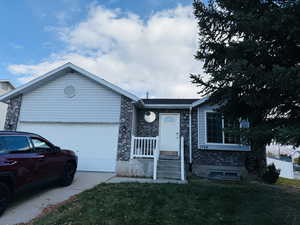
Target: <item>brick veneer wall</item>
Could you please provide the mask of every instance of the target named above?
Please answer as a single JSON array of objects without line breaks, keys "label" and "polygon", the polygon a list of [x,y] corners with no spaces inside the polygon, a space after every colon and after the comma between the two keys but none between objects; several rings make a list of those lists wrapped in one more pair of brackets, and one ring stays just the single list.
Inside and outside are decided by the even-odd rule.
[{"label": "brick veneer wall", "polygon": [[17,128],[17,126],[19,118],[20,110],[22,102],[22,95],[20,95],[16,97],[9,100],[8,105],[6,116],[5,124],[4,129],[6,130],[15,131]]},{"label": "brick veneer wall", "polygon": [[132,102],[133,101],[128,98],[122,95],[121,100],[120,121],[119,130],[118,141],[118,145],[117,160],[124,161],[128,161],[130,157],[131,139],[132,131],[133,107],[134,107]]}]

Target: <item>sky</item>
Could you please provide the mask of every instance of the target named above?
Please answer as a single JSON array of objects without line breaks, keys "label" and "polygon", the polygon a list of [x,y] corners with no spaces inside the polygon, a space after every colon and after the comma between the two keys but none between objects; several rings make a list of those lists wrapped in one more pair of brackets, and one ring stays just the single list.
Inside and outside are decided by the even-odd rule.
[{"label": "sky", "polygon": [[192,84],[188,74],[195,73],[202,73],[202,64],[194,59],[197,47],[197,24],[193,15],[192,0],[97,0],[53,0],[49,1],[31,0],[11,0],[9,1],[0,1],[0,24],[2,31],[0,37],[0,79],[10,79],[15,86],[19,86],[67,62],[71,62],[106,80],[111,82],[140,97],[144,97],[147,91],[153,97],[172,97],[177,98],[198,97],[199,88]]}]

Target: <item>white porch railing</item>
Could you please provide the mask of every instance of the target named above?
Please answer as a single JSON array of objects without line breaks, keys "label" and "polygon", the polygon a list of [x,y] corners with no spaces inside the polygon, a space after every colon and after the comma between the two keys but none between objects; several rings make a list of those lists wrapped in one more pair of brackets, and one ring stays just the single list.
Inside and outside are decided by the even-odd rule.
[{"label": "white porch railing", "polygon": [[[157,166],[159,158],[159,138],[157,137],[138,137],[132,136],[131,149],[131,159],[136,158],[153,158],[153,179],[156,180],[157,178]],[[181,175],[180,180],[185,180],[184,158],[184,138],[185,137],[181,136],[180,141],[180,155],[181,171]]]},{"label": "white porch railing", "polygon": [[181,167],[181,180],[183,181],[185,180],[185,176],[184,161],[184,138],[185,137],[181,136],[180,145],[180,151]]},{"label": "white porch railing", "polygon": [[[155,149],[154,150],[154,156],[153,171],[153,179],[156,180],[157,178],[157,166],[160,152],[159,151],[158,144],[157,144]],[[158,136],[157,139],[157,143],[159,143],[158,140]]]},{"label": "white porch railing", "polygon": [[131,159],[136,158],[154,158],[154,152],[158,145],[158,137],[138,137],[132,136],[131,153]]},{"label": "white porch railing", "polygon": [[153,166],[153,179],[156,180],[157,178],[157,162],[159,158],[159,147],[158,149],[159,138],[157,137],[138,137],[132,136],[131,147],[131,159],[136,158],[152,158],[154,159]]}]

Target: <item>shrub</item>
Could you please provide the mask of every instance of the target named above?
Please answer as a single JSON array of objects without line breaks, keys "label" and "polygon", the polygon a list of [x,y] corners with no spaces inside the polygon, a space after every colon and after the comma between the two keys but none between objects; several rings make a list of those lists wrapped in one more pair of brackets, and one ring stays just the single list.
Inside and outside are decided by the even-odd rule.
[{"label": "shrub", "polygon": [[275,165],[273,164],[269,165],[268,165],[266,170],[262,177],[262,178],[265,183],[272,184],[276,183],[277,179],[278,180],[280,172],[280,169],[276,169]]},{"label": "shrub", "polygon": [[296,158],[294,160],[294,164],[300,165],[300,157]]}]

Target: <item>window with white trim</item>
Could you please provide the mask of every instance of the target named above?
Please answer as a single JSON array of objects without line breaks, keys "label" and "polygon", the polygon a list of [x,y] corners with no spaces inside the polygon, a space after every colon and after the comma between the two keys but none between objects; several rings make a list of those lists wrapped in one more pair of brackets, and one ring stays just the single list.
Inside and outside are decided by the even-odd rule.
[{"label": "window with white trim", "polygon": [[229,127],[229,129],[240,128],[240,123],[237,119],[236,121],[229,120],[223,117],[221,113],[213,112],[206,112],[206,141],[207,143],[226,144],[239,144],[241,143],[241,139],[239,135],[235,135],[231,133],[224,131],[224,127],[226,131]]}]

